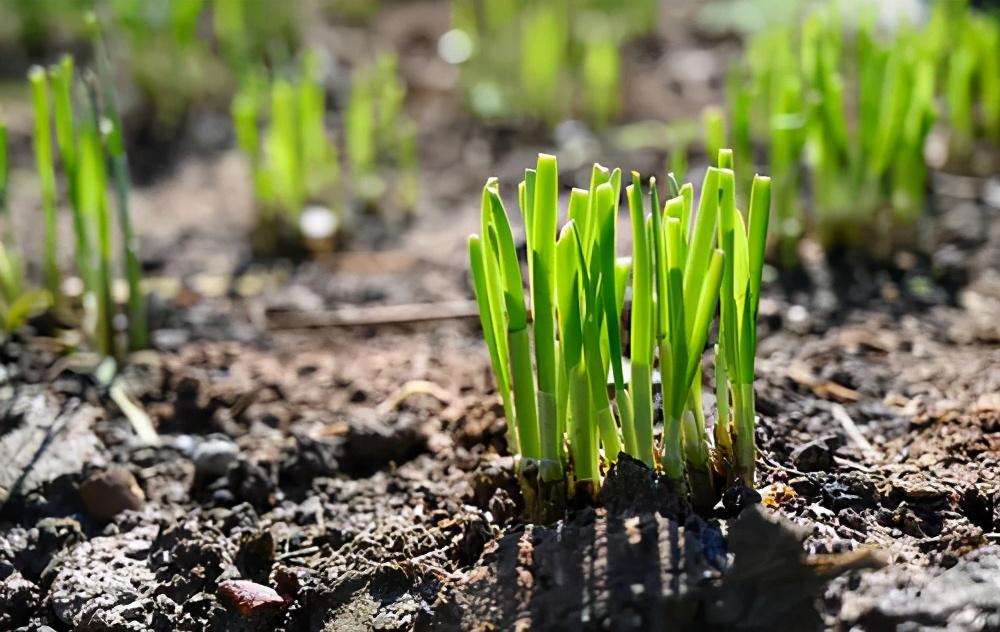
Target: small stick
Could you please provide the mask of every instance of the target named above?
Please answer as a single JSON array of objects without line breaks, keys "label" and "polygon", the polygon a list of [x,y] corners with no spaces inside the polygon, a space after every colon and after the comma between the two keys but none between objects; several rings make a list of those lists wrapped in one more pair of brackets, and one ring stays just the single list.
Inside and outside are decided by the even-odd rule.
[{"label": "small stick", "polygon": [[289,559],[310,555],[320,551],[320,547],[315,545],[291,551],[281,554],[276,557],[276,561],[283,561]]},{"label": "small stick", "polygon": [[419,303],[392,305],[358,306],[345,307],[334,310],[311,312],[276,312],[268,315],[269,330],[287,330],[403,324],[444,320],[478,318],[477,302],[470,300],[455,300],[432,303]]},{"label": "small stick", "polygon": [[859,447],[860,447],[867,457],[871,458],[876,457],[878,453],[868,440],[864,436],[849,415],[844,407],[838,403],[831,406],[831,412],[834,418],[840,423],[849,439]]}]

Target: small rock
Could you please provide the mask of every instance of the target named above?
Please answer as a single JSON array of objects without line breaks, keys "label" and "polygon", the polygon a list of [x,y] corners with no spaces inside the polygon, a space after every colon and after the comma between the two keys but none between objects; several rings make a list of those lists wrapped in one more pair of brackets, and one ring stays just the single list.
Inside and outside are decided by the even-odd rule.
[{"label": "small rock", "polygon": [[725,517],[736,517],[740,515],[745,508],[759,504],[762,500],[760,493],[755,489],[747,487],[739,479],[735,484],[726,489],[723,493],[722,502]]},{"label": "small rock", "polygon": [[155,348],[163,350],[178,350],[190,340],[190,334],[186,330],[178,328],[164,329],[158,329],[153,332],[153,344]]},{"label": "small rock", "polygon": [[219,583],[219,593],[224,600],[236,609],[242,616],[247,617],[284,605],[285,601],[274,589],[246,580],[230,580]]},{"label": "small rock", "polygon": [[122,467],[113,467],[92,473],[80,486],[80,494],[87,513],[91,518],[101,522],[108,522],[124,510],[140,510],[145,500],[144,492],[130,471]]},{"label": "small rock", "polygon": [[823,440],[813,440],[798,446],[791,452],[790,457],[796,469],[802,472],[812,472],[829,470],[833,463],[833,456],[832,452]]},{"label": "small rock", "polygon": [[850,507],[870,508],[876,506],[874,490],[869,482],[856,476],[848,474],[822,481],[820,490],[823,498],[823,506],[838,512]]},{"label": "small rock", "polygon": [[811,497],[819,492],[819,486],[817,482],[811,478],[806,476],[792,478],[788,481],[788,485],[800,496]]},{"label": "small rock", "polygon": [[195,448],[192,458],[198,476],[205,479],[213,479],[225,475],[230,465],[236,461],[239,453],[239,447],[227,438],[215,437],[205,441]]}]

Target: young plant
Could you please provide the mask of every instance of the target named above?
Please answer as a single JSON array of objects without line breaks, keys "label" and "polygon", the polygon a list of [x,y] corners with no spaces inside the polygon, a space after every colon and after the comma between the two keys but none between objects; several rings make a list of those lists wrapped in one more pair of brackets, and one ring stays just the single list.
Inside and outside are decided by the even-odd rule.
[{"label": "young plant", "polygon": [[[923,201],[922,151],[931,124],[933,94],[928,94],[926,65],[913,37],[901,31],[886,45],[877,39],[871,17],[862,16],[850,48],[844,45],[841,25],[832,12],[818,11],[809,16],[798,31],[783,28],[761,33],[750,42],[747,61],[748,75],[742,78],[737,70],[730,76],[729,105],[740,150],[737,155],[747,155],[748,137],[765,140],[776,181],[775,200],[779,258],[785,265],[795,261],[797,239],[808,224],[827,248],[839,244],[861,244],[862,235],[875,231],[886,244],[894,227],[911,223]],[[809,164],[813,182],[814,215],[804,219],[800,208],[798,177],[802,164]],[[849,107],[848,96],[857,94],[856,111]]]},{"label": "young plant", "polygon": [[750,196],[750,208],[747,222],[735,207],[735,177],[731,169],[721,169],[719,173],[719,241],[727,256],[723,273],[720,294],[720,328],[718,361],[724,368],[717,370],[716,379],[728,383],[728,393],[721,392],[733,416],[718,420],[722,427],[717,432],[724,433],[728,429],[732,446],[732,472],[747,485],[753,487],[754,481],[756,411],[753,384],[757,340],[756,323],[770,210],[770,177],[755,176]]},{"label": "young plant", "polygon": [[[300,226],[306,204],[320,204],[330,214],[329,229],[315,236],[320,241],[332,238],[342,220],[336,193],[340,170],[337,148],[327,136],[325,122],[325,92],[319,74],[318,58],[311,53],[303,58],[300,76],[294,81],[279,78],[271,82],[248,80],[234,98],[231,110],[238,143],[250,161],[261,223],[257,246],[270,254],[281,248],[285,239],[297,241],[301,238]],[[262,136],[258,130],[263,119],[265,128]],[[269,102],[269,109],[264,113],[264,101]]]},{"label": "young plant", "polygon": [[525,117],[551,125],[576,115],[584,117],[596,128],[608,126],[618,114],[621,76],[620,46],[634,37],[647,33],[656,22],[657,4],[646,0],[622,4],[595,0],[572,4],[557,0],[493,0],[484,3],[478,0],[452,0],[452,30],[446,35],[451,41],[463,41],[463,53],[455,57],[443,52],[444,59],[462,66],[462,81],[470,107],[476,115],[488,119]]},{"label": "young plant", "polygon": [[344,116],[344,143],[350,171],[349,178],[342,178],[338,148],[326,131],[325,93],[317,54],[304,55],[301,71],[297,78],[266,80],[262,75],[248,76],[230,106],[238,144],[249,159],[260,216],[256,246],[269,255],[291,247],[300,253],[303,239],[317,249],[329,249],[351,217],[345,214],[355,199],[368,209],[385,204],[384,192],[390,175],[397,175],[397,207],[409,213],[416,204],[418,172],[415,126],[401,114],[406,90],[397,75],[395,56],[380,55],[374,66],[360,67],[353,72],[351,95]]},{"label": "young plant", "polygon": [[44,68],[35,65],[29,71],[28,76],[31,86],[34,115],[34,147],[37,171],[40,184],[44,227],[43,264],[43,285],[57,303],[60,296],[61,277],[58,262],[55,170],[52,150],[51,113],[48,78]]},{"label": "young plant", "polygon": [[[56,135],[69,204],[73,211],[74,249],[77,271],[83,283],[82,305],[83,309],[82,328],[97,350],[110,356],[120,355],[113,323],[117,310],[112,293],[115,276],[114,264],[113,221],[107,193],[108,187],[107,164],[115,171],[119,229],[123,238],[122,257],[129,292],[127,313],[129,330],[128,349],[139,349],[148,343],[138,258],[128,205],[128,183],[120,120],[106,69],[102,71],[105,82],[92,77],[84,85],[87,98],[84,116],[77,118],[74,111],[74,62],[68,55],[49,71],[39,68],[33,69],[29,76],[35,89],[36,111],[36,152],[44,156],[38,167],[44,184],[43,196],[51,206],[52,223],[55,222],[55,170],[53,166],[51,128],[54,116]],[[92,22],[96,55],[100,65],[103,48]],[[47,105],[49,79],[54,93],[54,113]]]},{"label": "young plant", "polygon": [[397,199],[401,210],[407,213],[412,210],[416,195],[416,166],[415,129],[402,112],[406,91],[398,76],[396,55],[384,53],[378,56],[373,65],[359,67],[352,73],[352,89],[345,116],[345,140],[355,191],[367,206],[374,208],[382,202],[390,170],[394,169],[399,180],[400,195]]},{"label": "young plant", "polygon": [[618,40],[605,32],[598,32],[589,40],[585,42],[582,66],[584,104],[588,120],[595,129],[602,129],[612,122],[617,115],[619,107],[619,92],[621,65]]},{"label": "young plant", "polygon": [[538,113],[550,123],[557,122],[561,113],[565,111],[566,105],[563,101],[565,93],[561,82],[569,41],[569,28],[563,8],[556,3],[541,2],[529,9],[524,15],[524,24],[521,39],[520,71],[521,95],[529,112]]},{"label": "young plant", "polygon": [[[128,290],[127,311],[129,350],[135,351],[149,346],[146,318],[145,296],[141,284],[141,271],[137,242],[132,225],[129,198],[128,194],[131,187],[127,157],[124,146],[123,127],[117,98],[112,81],[110,59],[96,19],[91,13],[91,27],[92,41],[103,103],[103,119],[109,123],[105,141],[112,172],[121,238],[121,253]],[[60,74],[64,83],[70,81],[72,74],[72,59],[66,56],[62,65],[68,67]],[[69,92],[65,87],[60,93],[59,99],[65,98],[64,92]],[[62,125],[72,128],[71,122],[62,121]],[[57,125],[61,124],[57,105]]]},{"label": "young plant", "polygon": [[[566,466],[565,441],[569,441],[575,493],[596,494],[600,484],[600,446],[609,462],[616,460],[621,449],[620,428],[606,388],[609,366],[615,376],[617,400],[625,390],[618,333],[620,306],[613,242],[620,174],[595,165],[591,191],[574,190],[568,211],[569,218],[556,240],[559,215],[557,162],[554,156],[540,155],[535,169],[528,169],[518,190],[528,246],[528,275],[532,309],[530,328],[521,271],[510,226],[495,178],[484,187],[482,214],[482,237],[473,234],[469,242],[475,292],[497,382],[510,423],[508,442],[516,452],[529,514],[543,520],[560,514],[566,490]],[[618,400],[619,417],[626,418],[631,407]]]},{"label": "young plant", "polygon": [[23,326],[28,318],[51,307],[51,295],[44,289],[27,289],[21,258],[14,248],[13,231],[7,205],[8,177],[9,173],[8,160],[8,138],[6,126],[0,123],[0,331],[9,333]]},{"label": "young plant", "polygon": [[662,460],[666,471],[672,478],[679,479],[686,463],[689,483],[696,506],[712,505],[713,489],[704,416],[701,404],[701,358],[713,320],[719,293],[723,261],[728,257],[719,249],[713,249],[712,237],[717,215],[719,173],[711,168],[705,175],[695,223],[691,225],[693,190],[689,183],[677,189],[676,182],[670,180],[673,196],[663,208],[661,221],[654,213],[652,224],[658,245],[656,267],[657,274],[660,337],[659,360],[664,387],[663,403],[665,424]]},{"label": "young plant", "polygon": [[[594,165],[589,189],[572,189],[565,222],[555,239],[559,219],[556,159],[542,154],[535,169],[527,170],[517,192],[524,220],[532,310],[529,318],[521,268],[496,179],[489,179],[483,193],[481,235],[470,236],[469,251],[481,322],[508,423],[508,446],[516,454],[529,518],[548,520],[559,515],[564,480],[572,481],[571,493],[593,496],[600,487],[602,462],[615,462],[620,449],[687,487],[697,508],[708,509],[716,502],[716,476],[752,484],[754,451],[753,367],[756,348],[756,318],[770,201],[770,179],[755,177],[750,199],[749,230],[736,208],[732,151],[720,151],[720,167],[708,169],[695,216],[693,187],[668,178],[670,198],[661,208],[655,178],[645,195],[636,173],[626,190],[633,231],[631,266],[615,262],[616,225],[622,173]],[[722,312],[717,374],[720,391],[720,422],[713,442],[707,433],[701,395],[700,361],[719,304]],[[624,288],[632,273],[630,377],[625,376],[619,332]],[[658,366],[662,380],[664,432],[659,448],[654,435],[653,369]],[[609,370],[614,382],[613,401],[608,388]],[[562,447],[568,441],[568,459]]]}]

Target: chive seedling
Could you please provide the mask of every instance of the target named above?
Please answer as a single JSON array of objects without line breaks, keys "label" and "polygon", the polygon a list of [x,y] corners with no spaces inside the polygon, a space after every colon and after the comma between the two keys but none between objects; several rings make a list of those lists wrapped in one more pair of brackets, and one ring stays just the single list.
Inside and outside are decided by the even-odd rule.
[{"label": "chive seedling", "polygon": [[462,66],[461,79],[470,108],[479,117],[493,119],[514,116],[526,116],[550,125],[578,114],[596,128],[609,125],[618,114],[621,74],[620,45],[649,31],[655,23],[658,4],[653,0],[644,0],[618,4],[588,3],[578,6],[555,0],[537,0],[530,3],[508,0],[451,0],[452,29],[440,40],[439,51],[446,62]]},{"label": "chive seedling", "polygon": [[[117,98],[112,81],[110,59],[94,14],[90,14],[89,18],[100,91],[104,107],[103,120],[108,122],[105,144],[109,156],[113,179],[118,220],[121,233],[122,260],[128,289],[127,312],[129,350],[133,351],[146,348],[149,343],[145,310],[145,298],[141,285],[141,272],[137,242],[132,226],[128,192],[131,188],[127,157],[124,145],[122,121]],[[70,69],[64,73],[71,76],[72,60],[64,57],[64,63]]]},{"label": "chive seedling", "polygon": [[7,206],[8,168],[8,139],[6,126],[0,123],[0,331],[10,332],[22,326],[28,318],[51,307],[51,296],[45,289],[30,289],[26,286],[21,258],[14,248],[13,228]]},{"label": "chive seedling", "polygon": [[615,38],[603,31],[594,34],[584,45],[584,54],[582,64],[583,92],[588,119],[594,128],[602,128],[608,125],[617,115],[619,104],[620,65],[619,46]]},{"label": "chive seedling", "polygon": [[[351,218],[343,215],[352,205],[351,194],[367,208],[383,205],[388,173],[397,176],[397,206],[408,212],[416,206],[418,175],[415,126],[401,113],[406,90],[398,77],[395,56],[382,54],[373,66],[358,67],[353,73],[350,98],[344,116],[344,145],[351,176],[342,178],[338,148],[326,131],[325,89],[321,78],[319,57],[314,53],[304,55],[298,77],[267,79],[261,75],[248,75],[230,107],[238,145],[249,159],[261,224],[255,234],[263,251],[273,254],[278,246],[301,244],[277,241],[274,228],[290,242],[299,242],[304,238],[319,250],[331,247],[340,228]],[[331,220],[314,225],[302,211],[308,205],[320,206],[328,212]]]},{"label": "chive seedling", "polygon": [[[74,112],[74,64],[71,57],[66,56],[48,72],[41,68],[33,68],[30,75],[36,106],[35,143],[47,220],[55,221],[55,174],[51,130],[53,117],[68,199],[73,212],[75,263],[84,286],[82,328],[98,351],[111,356],[119,355],[113,321],[117,310],[111,293],[115,277],[113,235],[114,229],[108,196],[108,163],[113,170],[116,181],[118,230],[123,238],[121,258],[129,288],[128,310],[129,348],[136,349],[147,345],[146,327],[139,266],[128,205],[128,178],[120,120],[107,69],[103,69],[103,81],[90,75],[85,83],[86,100],[85,116],[78,120]],[[46,270],[46,285],[61,274],[54,260],[50,262],[49,247],[54,245],[46,223],[46,261],[53,271]],[[90,19],[98,65],[104,53],[95,22]],[[50,77],[55,110],[48,103]],[[43,301],[33,299],[33,305],[41,305]],[[53,296],[53,290],[47,287],[48,296]]]},{"label": "chive seedling", "polygon": [[52,143],[49,86],[47,75],[43,67],[35,66],[29,70],[28,76],[31,86],[34,111],[34,145],[36,164],[41,190],[44,228],[43,278],[45,287],[57,302],[60,295],[60,274],[58,265],[56,199],[56,187]]},{"label": "chive seedling", "polygon": [[[661,208],[655,179],[650,179],[647,195],[636,172],[626,191],[633,232],[631,264],[617,263],[614,248],[622,172],[594,165],[589,189],[572,189],[564,224],[555,237],[559,222],[557,165],[554,156],[540,155],[535,169],[527,169],[517,192],[524,221],[531,314],[529,319],[522,272],[496,178],[489,179],[483,191],[481,233],[468,239],[473,285],[491,362],[508,423],[508,445],[516,456],[529,517],[545,521],[558,516],[566,480],[573,494],[593,496],[600,487],[602,464],[616,461],[620,449],[686,486],[697,509],[710,508],[717,499],[714,482],[717,474],[753,481],[753,370],[756,347],[756,316],[769,209],[770,179],[755,177],[750,198],[749,234],[736,207],[732,150],[721,150],[719,166],[708,169],[695,215],[693,187],[667,176],[669,198]],[[708,435],[702,408],[700,364],[716,310],[720,303],[723,316],[717,363],[720,403],[728,412],[714,441]],[[630,375],[623,367],[620,316],[629,273],[632,277]],[[662,380],[664,431],[660,448],[654,435],[653,369],[658,366]],[[613,380],[613,401],[608,386],[609,372]],[[567,441],[569,460],[562,450]]]},{"label": "chive seedling", "polygon": [[724,398],[731,401],[731,426],[734,474],[750,487],[754,484],[755,438],[756,417],[753,384],[757,340],[756,320],[759,303],[765,244],[770,211],[770,178],[755,175],[750,196],[750,209],[747,223],[735,206],[735,177],[730,169],[722,169],[719,173],[719,241],[724,251],[730,254],[726,259],[720,292],[720,350],[726,368],[722,372],[728,382],[728,395],[722,394]]},{"label": "chive seedling", "polygon": [[[335,196],[340,171],[337,148],[327,136],[325,122],[325,93],[319,73],[319,62],[314,53],[303,56],[300,74],[294,80],[282,78],[267,81],[258,76],[248,76],[230,106],[239,147],[249,158],[260,220],[257,246],[272,255],[286,238],[295,241],[301,239],[300,226],[303,210],[307,203],[319,203],[332,214],[330,223],[333,229],[314,236],[318,243],[331,239],[340,223],[338,212],[341,206]],[[263,121],[265,129],[260,133],[258,125]]]},{"label": "chive seedling", "polygon": [[[877,30],[874,10],[863,11],[852,28],[832,3],[820,4],[799,27],[768,28],[750,39],[744,64],[733,69],[728,78],[727,102],[738,157],[749,156],[747,138],[767,146],[774,182],[775,217],[781,261],[791,264],[795,257],[795,245],[802,231],[810,230],[824,246],[875,247],[877,257],[896,244],[912,238],[914,222],[924,206],[926,183],[924,148],[934,122],[938,103],[945,105],[951,142],[950,159],[962,168],[977,169],[972,157],[973,139],[980,135],[1000,139],[1000,24],[994,18],[978,14],[963,2],[934,1],[929,20],[918,29],[904,24],[887,33]],[[812,180],[812,215],[803,218],[797,197],[799,170],[805,165]],[[750,173],[741,163],[736,172]]]}]

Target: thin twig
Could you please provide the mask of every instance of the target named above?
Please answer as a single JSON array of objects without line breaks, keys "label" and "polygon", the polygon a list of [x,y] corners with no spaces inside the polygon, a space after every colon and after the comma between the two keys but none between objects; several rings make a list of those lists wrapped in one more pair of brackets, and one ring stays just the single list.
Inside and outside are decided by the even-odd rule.
[{"label": "thin twig", "polygon": [[286,330],[403,324],[432,321],[475,318],[479,314],[476,302],[471,300],[457,300],[432,303],[420,303],[392,305],[358,306],[343,307],[335,310],[307,312],[284,311],[268,314],[268,328],[272,330]]},{"label": "thin twig", "polygon": [[841,425],[849,440],[856,444],[868,458],[873,458],[877,456],[878,452],[864,436],[849,415],[844,407],[839,404],[832,404],[831,409],[832,415]]},{"label": "thin twig", "polygon": [[287,552],[277,556],[276,560],[280,561],[310,555],[320,551],[320,546],[310,546],[304,548]]}]

